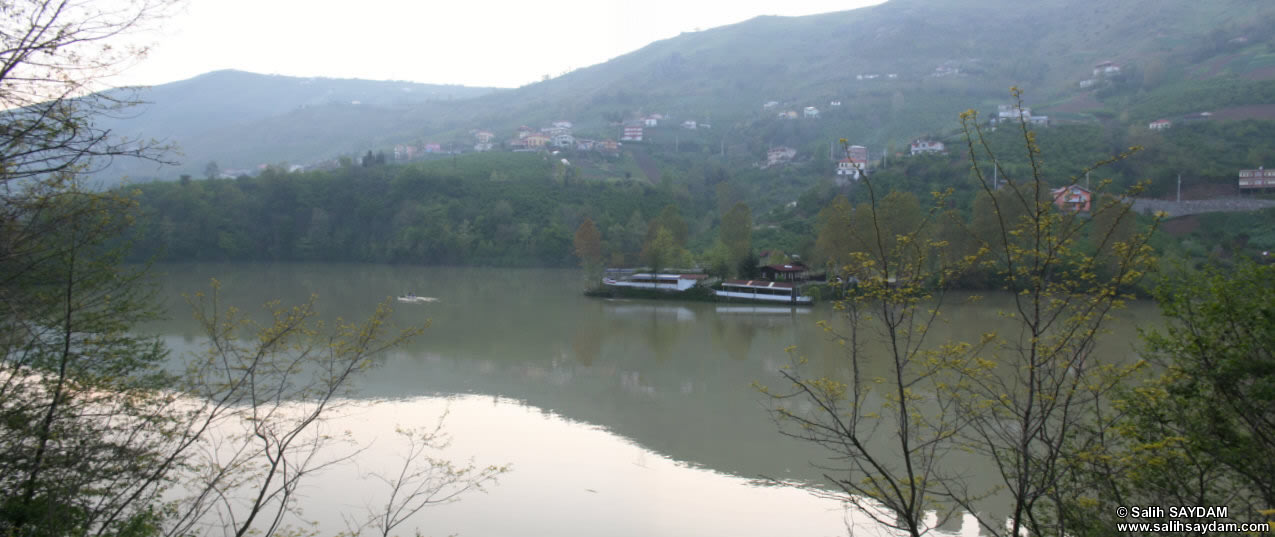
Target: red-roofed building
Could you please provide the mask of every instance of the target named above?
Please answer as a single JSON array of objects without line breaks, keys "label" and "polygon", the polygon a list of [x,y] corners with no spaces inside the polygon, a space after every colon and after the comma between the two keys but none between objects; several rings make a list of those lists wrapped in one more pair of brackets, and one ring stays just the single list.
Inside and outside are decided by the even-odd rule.
[{"label": "red-roofed building", "polygon": [[1092,197],[1092,193],[1087,189],[1076,184],[1052,190],[1055,205],[1061,210],[1086,213],[1090,212]]}]

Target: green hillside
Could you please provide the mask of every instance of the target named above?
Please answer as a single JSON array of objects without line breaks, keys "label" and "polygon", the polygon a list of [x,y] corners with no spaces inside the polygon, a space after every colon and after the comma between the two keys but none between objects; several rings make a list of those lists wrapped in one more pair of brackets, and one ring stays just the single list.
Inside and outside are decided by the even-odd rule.
[{"label": "green hillside", "polygon": [[[309,164],[404,143],[436,142],[448,147],[469,147],[474,129],[488,129],[507,140],[518,125],[540,126],[561,118],[574,122],[577,136],[617,138],[619,121],[654,112],[713,124],[711,133],[686,133],[687,140],[707,154],[713,147],[740,165],[761,159],[768,146],[789,144],[803,153],[817,152],[839,137],[867,145],[876,153],[901,149],[915,136],[952,134],[960,111],[973,108],[987,114],[1006,101],[1010,85],[1022,87],[1035,113],[1050,115],[1054,124],[1079,123],[1100,125],[1107,132],[1135,129],[1151,120],[1222,108],[1275,103],[1268,80],[1275,78],[1275,36],[1266,30],[1275,20],[1275,3],[1240,0],[1195,1],[1183,0],[1051,0],[1024,3],[1007,0],[893,0],[875,7],[804,17],[767,17],[663,40],[604,63],[521,88],[504,91],[357,81],[317,81],[221,72],[152,89],[153,113],[120,123],[120,130],[175,140],[183,151],[183,167],[132,173],[171,180],[181,173],[198,174],[209,159],[225,168],[251,168],[267,163]],[[807,105],[821,108],[820,120],[776,120],[775,111],[800,110]],[[1099,61],[1116,61],[1122,73],[1098,77],[1088,89],[1079,87]],[[651,131],[657,145],[681,143],[669,126]],[[761,109],[768,100],[780,103],[774,111]],[[325,89],[309,92],[305,83]]]}]

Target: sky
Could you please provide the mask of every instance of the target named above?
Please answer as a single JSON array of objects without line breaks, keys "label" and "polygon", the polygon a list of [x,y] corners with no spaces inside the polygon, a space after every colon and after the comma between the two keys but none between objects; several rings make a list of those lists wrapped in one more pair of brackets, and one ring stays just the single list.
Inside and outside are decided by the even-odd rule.
[{"label": "sky", "polygon": [[150,45],[151,53],[108,83],[112,85],[152,85],[181,80],[214,70],[233,69],[269,74],[406,81],[477,86],[516,87],[615,58],[653,42],[687,32],[740,22],[761,15],[795,16],[846,10],[876,4],[884,0],[740,0],[703,2],[692,0],[493,0],[483,1],[341,0],[187,0],[179,12],[148,32],[132,36]]}]

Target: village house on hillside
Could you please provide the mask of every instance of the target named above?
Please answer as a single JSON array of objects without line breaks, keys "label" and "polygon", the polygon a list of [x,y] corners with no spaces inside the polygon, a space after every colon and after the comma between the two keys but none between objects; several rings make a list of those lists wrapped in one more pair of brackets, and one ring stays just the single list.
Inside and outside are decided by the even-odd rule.
[{"label": "village house on hillside", "polygon": [[1156,121],[1151,122],[1148,126],[1149,130],[1162,130],[1170,128],[1172,126],[1172,122],[1167,119],[1161,119]]},{"label": "village house on hillside", "polygon": [[552,136],[551,143],[554,147],[563,148],[572,148],[575,144],[575,140],[574,136],[568,133],[562,133]]},{"label": "village house on hillside", "polygon": [[861,179],[867,166],[866,161],[859,161],[848,157],[840,160],[837,165],[836,174],[839,176],[847,176],[854,179]]},{"label": "village house on hillside", "polygon": [[1121,67],[1117,64],[1111,61],[1104,61],[1094,65],[1093,76],[1096,77],[1114,75],[1121,72]]},{"label": "village house on hillside", "polygon": [[770,149],[767,154],[767,162],[766,166],[771,166],[790,161],[797,154],[795,149],[783,146],[779,146]]},{"label": "village house on hillside", "polygon": [[1012,121],[1016,122],[1022,119],[1034,126],[1038,126],[1049,127],[1049,116],[1042,116],[1032,115],[1030,107],[1019,107],[1013,104],[1002,104],[998,106],[998,113],[996,117],[992,118],[989,122],[993,127],[1000,122]]},{"label": "village house on hillside", "polygon": [[543,147],[551,141],[551,137],[543,133],[530,133],[523,139],[528,148],[532,148]]},{"label": "village house on hillside", "polygon": [[1052,190],[1051,193],[1053,197],[1055,205],[1061,210],[1082,213],[1089,213],[1091,208],[1092,194],[1089,190],[1077,184],[1073,184],[1068,186]]},{"label": "village house on hillside", "polygon": [[621,141],[642,141],[643,137],[643,127],[639,126],[625,126],[622,131]]},{"label": "village house on hillside", "polygon": [[696,130],[698,126],[697,122],[694,120],[686,120],[681,124],[682,128],[689,130]]},{"label": "village house on hillside", "polygon": [[818,118],[820,113],[816,107],[812,106],[808,106],[803,109],[803,113],[804,117],[809,118]]},{"label": "village house on hillside", "polygon": [[1263,166],[1256,169],[1240,170],[1238,174],[1238,187],[1240,192],[1270,189],[1275,189],[1275,170],[1265,170]]},{"label": "village house on hillside", "polygon": [[910,144],[910,155],[914,156],[922,154],[935,153],[946,153],[945,143],[938,141],[933,141],[922,139],[917,139]]}]

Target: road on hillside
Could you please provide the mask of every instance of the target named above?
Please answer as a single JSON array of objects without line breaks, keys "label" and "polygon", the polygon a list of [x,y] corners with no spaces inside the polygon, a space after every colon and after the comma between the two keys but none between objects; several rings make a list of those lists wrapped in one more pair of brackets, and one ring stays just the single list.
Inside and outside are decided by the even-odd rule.
[{"label": "road on hillside", "polygon": [[1169,218],[1212,212],[1234,212],[1251,211],[1275,207],[1275,200],[1234,197],[1200,200],[1184,200],[1180,202],[1164,200],[1135,198],[1133,204],[1134,211],[1142,213],[1166,212]]}]

